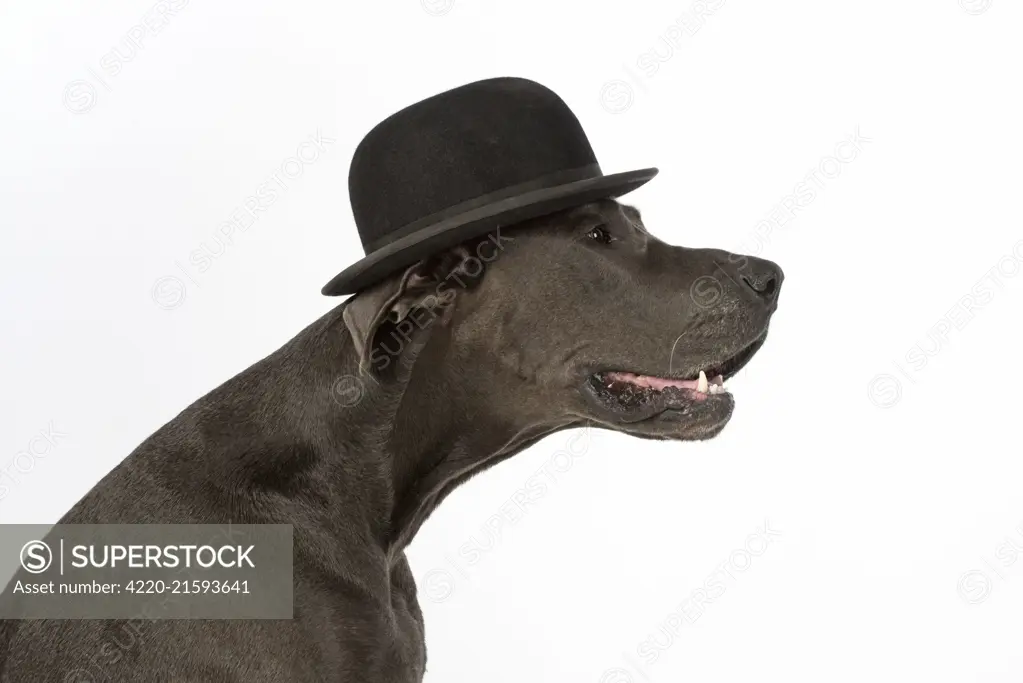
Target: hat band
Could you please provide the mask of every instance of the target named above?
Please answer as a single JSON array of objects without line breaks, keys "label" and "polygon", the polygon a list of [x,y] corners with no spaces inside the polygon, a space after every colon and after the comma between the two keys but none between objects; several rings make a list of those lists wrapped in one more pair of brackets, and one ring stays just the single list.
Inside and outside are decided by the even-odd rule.
[{"label": "hat band", "polygon": [[426,227],[475,210],[493,203],[539,190],[603,176],[598,162],[582,167],[560,171],[493,192],[484,194],[412,222],[370,243],[363,245],[367,255],[391,243],[404,238],[421,230]]}]

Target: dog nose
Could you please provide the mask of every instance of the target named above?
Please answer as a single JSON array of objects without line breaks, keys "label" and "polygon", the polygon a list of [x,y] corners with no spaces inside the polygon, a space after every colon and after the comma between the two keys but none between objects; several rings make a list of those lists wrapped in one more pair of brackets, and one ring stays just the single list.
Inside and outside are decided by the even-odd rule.
[{"label": "dog nose", "polygon": [[784,276],[782,269],[776,263],[763,259],[749,257],[749,268],[740,273],[742,282],[760,298],[768,303],[772,303],[777,299]]}]

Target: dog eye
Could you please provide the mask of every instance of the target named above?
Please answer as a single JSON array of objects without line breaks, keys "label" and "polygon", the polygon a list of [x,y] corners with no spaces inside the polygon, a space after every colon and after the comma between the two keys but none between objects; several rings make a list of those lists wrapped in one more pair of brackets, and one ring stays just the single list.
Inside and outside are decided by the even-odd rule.
[{"label": "dog eye", "polygon": [[610,244],[614,239],[605,226],[601,225],[593,228],[587,233],[588,237],[602,244]]}]

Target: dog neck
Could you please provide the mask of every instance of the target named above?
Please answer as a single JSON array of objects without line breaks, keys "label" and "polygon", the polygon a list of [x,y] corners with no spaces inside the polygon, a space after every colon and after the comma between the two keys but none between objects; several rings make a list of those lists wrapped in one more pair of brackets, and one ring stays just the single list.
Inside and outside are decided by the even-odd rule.
[{"label": "dog neck", "polygon": [[[384,545],[392,559],[407,546],[431,513],[450,492],[475,474],[523,450],[540,439],[569,425],[523,411],[496,410],[489,391],[503,384],[485,355],[457,345],[451,326],[439,324],[432,328],[426,344],[406,347],[394,360],[398,370],[386,381],[363,373],[360,387],[366,391],[355,412],[344,417],[344,433],[362,442],[369,436],[381,446],[371,457],[381,462],[388,471],[391,488],[390,523]],[[349,358],[347,367],[354,368],[356,364]]]},{"label": "dog neck", "polygon": [[499,379],[488,375],[487,364],[451,344],[450,331],[439,330],[396,379],[375,380],[360,367],[338,307],[304,330],[283,347],[203,398],[187,411],[206,444],[206,452],[190,463],[178,465],[180,486],[207,491],[219,501],[226,496],[243,509],[234,511],[242,521],[294,524],[297,544],[302,535],[332,544],[340,556],[358,554],[385,557],[393,566],[428,516],[453,489],[475,473],[517,453],[546,435],[572,425],[534,418],[521,411],[494,411],[477,390]]}]

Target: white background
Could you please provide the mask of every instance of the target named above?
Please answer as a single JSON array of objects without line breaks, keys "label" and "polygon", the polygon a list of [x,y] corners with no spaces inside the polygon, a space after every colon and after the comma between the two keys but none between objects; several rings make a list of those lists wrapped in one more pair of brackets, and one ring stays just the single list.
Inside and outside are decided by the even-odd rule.
[{"label": "white background", "polygon": [[[268,353],[338,302],[320,297],[321,284],[361,255],[345,192],[349,155],[371,125],[406,104],[472,80],[501,75],[532,77],[559,92],[581,118],[606,173],[656,164],[661,175],[631,196],[652,232],[673,243],[746,251],[780,262],[787,276],[769,342],[733,386],[738,408],[723,436],[707,444],[653,443],[604,432],[559,434],[460,488],[430,520],[410,549],[427,623],[430,681],[906,681],[1019,681],[1023,676],[1023,558],[1023,500],[1019,408],[1023,238],[1020,204],[1023,105],[1019,98],[1023,6],[1008,0],[615,2],[440,0],[346,3],[257,0],[185,4],[155,33],[136,29],[152,9],[148,0],[7,2],[0,14],[0,221],[2,225],[0,402],[0,516],[4,522],[53,522],[144,438],[199,396]],[[271,207],[200,274],[189,255],[215,244],[220,226],[309,139],[329,139]],[[523,514],[504,504],[537,471],[551,482],[545,496]],[[815,199],[781,227],[777,206],[814,172]],[[131,36],[143,43],[113,76],[107,53],[128,54]],[[857,132],[867,140],[855,154],[836,148]]]}]

